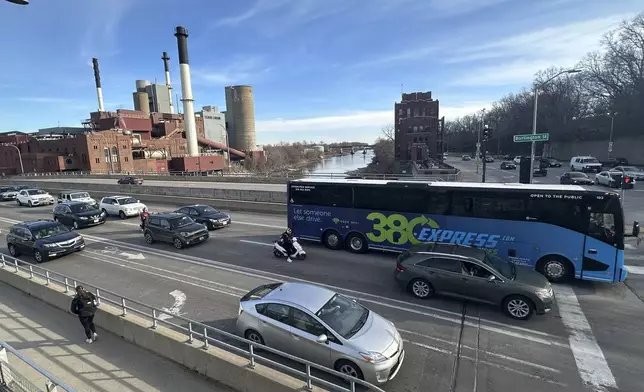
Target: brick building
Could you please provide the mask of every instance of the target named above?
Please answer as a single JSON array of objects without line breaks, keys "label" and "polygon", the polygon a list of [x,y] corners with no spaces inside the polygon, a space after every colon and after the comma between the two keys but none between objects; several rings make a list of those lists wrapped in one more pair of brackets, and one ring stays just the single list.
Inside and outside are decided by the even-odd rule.
[{"label": "brick building", "polygon": [[400,161],[424,162],[430,159],[442,160],[442,135],[444,119],[439,119],[439,101],[432,99],[430,92],[403,93],[401,102],[395,103],[395,160]]}]

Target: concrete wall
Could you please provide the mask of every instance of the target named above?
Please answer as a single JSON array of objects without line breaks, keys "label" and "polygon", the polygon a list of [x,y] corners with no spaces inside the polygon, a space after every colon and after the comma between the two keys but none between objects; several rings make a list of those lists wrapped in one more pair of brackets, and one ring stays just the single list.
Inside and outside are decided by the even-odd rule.
[{"label": "concrete wall", "polygon": [[[103,303],[99,308],[95,317],[95,324],[99,327],[151,352],[166,358],[240,392],[286,392],[303,390],[305,382],[257,363],[251,370],[248,359],[211,345],[209,349],[203,349],[203,343],[196,341],[188,344],[187,336],[160,325],[153,330],[151,320],[130,314],[123,316],[119,308]],[[53,283],[47,285],[45,280],[37,277],[30,279],[28,274],[21,271],[16,273],[11,267],[0,268],[0,280],[62,311],[68,312],[73,289],[66,293],[63,286]],[[325,391],[316,387],[313,391]]]},{"label": "concrete wall", "polygon": [[[573,156],[582,155],[591,155],[602,161],[608,159],[608,140],[601,140],[597,141],[569,142],[564,143],[560,142],[552,142],[551,149],[550,155],[556,158],[569,161]],[[630,164],[639,165],[644,165],[644,136],[626,137],[613,139],[613,148],[612,157],[622,157],[628,159]]]}]

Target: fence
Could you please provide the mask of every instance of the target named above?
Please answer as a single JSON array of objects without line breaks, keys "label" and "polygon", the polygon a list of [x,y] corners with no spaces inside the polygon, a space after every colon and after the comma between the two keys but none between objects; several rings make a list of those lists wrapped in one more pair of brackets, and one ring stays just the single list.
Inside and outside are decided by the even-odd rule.
[{"label": "fence", "polygon": [[[385,391],[367,382],[266,346],[252,342],[236,335],[178,315],[170,315],[175,319],[183,321],[186,325],[180,325],[160,317],[164,312],[159,309],[99,287],[23,261],[7,255],[0,254],[0,268],[13,268],[16,272],[23,271],[29,274],[30,280],[36,276],[46,280],[46,284],[56,283],[64,287],[66,293],[80,284],[84,286],[86,290],[93,291],[99,303],[103,302],[111,304],[121,309],[122,316],[126,316],[128,312],[132,312],[150,320],[152,329],[156,329],[159,324],[164,324],[186,335],[189,343],[197,339],[203,342],[203,349],[208,349],[210,344],[215,344],[221,348],[249,359],[249,367],[254,368],[256,362],[275,368],[300,378],[305,382],[304,388],[311,391],[314,383],[341,392],[355,392],[357,384],[372,391],[381,392]],[[257,349],[277,355],[295,362],[304,367],[303,371],[257,354]],[[348,384],[348,388],[334,382],[328,381],[312,374],[313,369],[341,379]],[[236,346],[224,341],[222,337],[247,346],[248,349]]]},{"label": "fence", "polygon": [[[0,390],[5,389],[12,392],[57,392],[61,391],[72,392],[76,391],[54,376],[27,357],[23,355],[4,341],[0,341]],[[23,376],[20,372],[16,371],[10,363],[8,353],[12,354],[12,358],[14,357],[26,364],[46,378],[45,386],[44,390],[37,387],[34,383]]]}]

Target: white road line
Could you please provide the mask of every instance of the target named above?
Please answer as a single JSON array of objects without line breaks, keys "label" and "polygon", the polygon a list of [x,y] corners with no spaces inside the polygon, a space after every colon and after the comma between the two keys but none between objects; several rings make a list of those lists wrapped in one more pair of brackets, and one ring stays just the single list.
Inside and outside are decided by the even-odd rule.
[{"label": "white road line", "polygon": [[629,274],[640,275],[644,275],[644,266],[626,266],[627,270],[628,270]]},{"label": "white road line", "polygon": [[[84,235],[85,238],[127,249],[131,249],[158,256],[207,267],[226,271],[259,279],[270,280],[277,282],[288,280],[312,284],[329,288],[333,290],[347,293],[359,300],[394,309],[407,311],[429,317],[457,324],[461,323],[461,314],[441,309],[424,306],[381,296],[290,276],[233,265],[228,263],[186,255],[179,256],[175,253],[162,250],[151,250],[145,247],[91,235]],[[481,321],[489,325],[484,325],[482,329],[508,336],[523,339],[550,346],[566,347],[568,346],[557,341],[561,337],[543,332],[526,328],[503,324],[492,320],[482,319]],[[382,301],[390,302],[429,310],[429,312],[390,304]],[[11,223],[18,223],[18,220],[0,217],[0,221]],[[433,312],[455,315],[455,317],[444,316]],[[479,326],[471,322],[465,322],[469,326]],[[364,296],[378,299],[378,301],[366,298]],[[545,336],[544,339],[533,335]],[[497,325],[500,327],[494,327],[490,325]],[[473,317],[466,317],[473,320]]]},{"label": "white road line", "polygon": [[572,288],[564,285],[555,285],[554,289],[562,321],[569,333],[569,337],[570,347],[574,356],[581,379],[596,392],[605,392],[618,388],[614,377],[608,365],[603,353],[594,336],[590,325],[582,310],[577,298]]},{"label": "white road line", "polygon": [[253,244],[257,245],[268,246],[273,246],[273,244],[266,243],[262,242],[247,240],[239,240],[240,242]]},{"label": "white road line", "polygon": [[[281,226],[264,224],[258,223],[246,222],[238,221],[234,221],[230,224],[234,225],[238,225],[236,224],[242,225],[255,226],[269,228],[281,229],[285,229],[285,227]],[[117,222],[124,225],[139,226],[140,224],[141,223],[136,223],[120,221],[115,221]]]}]

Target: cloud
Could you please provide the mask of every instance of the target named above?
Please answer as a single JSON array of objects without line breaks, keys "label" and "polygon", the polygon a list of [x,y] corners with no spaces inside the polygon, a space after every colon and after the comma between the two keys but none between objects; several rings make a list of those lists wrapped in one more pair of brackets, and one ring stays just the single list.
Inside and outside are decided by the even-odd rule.
[{"label": "cloud", "polygon": [[291,3],[291,0],[257,0],[254,5],[242,13],[232,16],[226,17],[217,21],[216,26],[236,26],[253,18],[284,6],[285,5]]},{"label": "cloud", "polygon": [[473,45],[454,52],[444,61],[449,64],[468,63],[485,63],[485,65],[470,69],[454,81],[454,85],[481,86],[493,86],[519,84],[531,81],[538,71],[554,66],[559,67],[570,67],[577,63],[589,52],[600,48],[601,39],[605,33],[614,28],[623,20],[633,16],[633,14],[618,14],[559,26],[546,28],[517,35],[486,44]]},{"label": "cloud", "polygon": [[120,25],[128,10],[135,5],[133,0],[111,0],[107,1],[92,1],[84,17],[90,22],[86,24],[87,28],[81,44],[81,57],[108,57],[117,54],[119,51],[117,40],[120,29]]},{"label": "cloud", "polygon": [[235,84],[246,84],[260,80],[270,72],[272,68],[264,65],[262,59],[258,57],[247,56],[245,57],[240,57],[236,60],[233,60],[220,67],[200,67],[202,68],[193,67],[192,73],[196,84],[222,85]]}]

